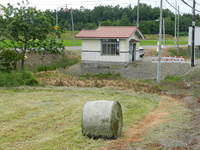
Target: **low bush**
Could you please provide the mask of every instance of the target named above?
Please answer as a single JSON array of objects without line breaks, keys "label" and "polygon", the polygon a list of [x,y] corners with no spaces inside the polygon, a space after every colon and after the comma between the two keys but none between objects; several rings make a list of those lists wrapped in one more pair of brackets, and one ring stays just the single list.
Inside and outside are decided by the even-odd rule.
[{"label": "low bush", "polygon": [[13,71],[11,72],[0,72],[0,87],[15,87],[25,85],[34,86],[39,84],[39,83],[34,77],[31,72],[24,71],[22,72]]},{"label": "low bush", "polygon": [[8,72],[12,70],[16,70],[17,64],[17,62],[21,59],[21,55],[16,52],[16,51],[9,49],[0,49],[0,71],[4,71]]}]

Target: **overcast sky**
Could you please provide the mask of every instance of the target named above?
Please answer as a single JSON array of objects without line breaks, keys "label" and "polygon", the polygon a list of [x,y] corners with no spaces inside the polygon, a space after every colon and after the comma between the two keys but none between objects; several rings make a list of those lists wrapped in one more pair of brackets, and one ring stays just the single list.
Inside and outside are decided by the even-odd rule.
[{"label": "overcast sky", "polygon": [[[123,7],[125,7],[130,4],[133,6],[134,6],[137,4],[137,0],[29,0],[31,6],[33,6],[39,9],[45,10],[46,9],[53,9],[51,10],[57,9],[63,7],[65,7],[67,3],[68,8],[80,8],[80,6],[82,6],[86,8],[92,8],[99,5],[112,5],[114,6],[118,4]],[[180,5],[180,11],[186,13],[190,13],[192,12],[191,8],[190,8],[181,2],[181,0],[177,0],[179,5]],[[158,7],[160,4],[159,0],[140,0],[142,4],[143,3],[146,3],[151,5],[154,7]],[[10,4],[15,5],[18,3],[16,2],[21,2],[21,0],[0,0],[0,3],[4,5],[8,4],[6,3],[12,3]],[[163,3],[164,8],[168,8],[172,10],[174,9],[169,5],[167,4],[165,0],[163,0],[164,5]],[[175,0],[168,0],[171,4],[175,6]],[[200,0],[199,1],[196,8],[200,10]],[[185,0],[191,5],[192,5],[192,0]]]}]

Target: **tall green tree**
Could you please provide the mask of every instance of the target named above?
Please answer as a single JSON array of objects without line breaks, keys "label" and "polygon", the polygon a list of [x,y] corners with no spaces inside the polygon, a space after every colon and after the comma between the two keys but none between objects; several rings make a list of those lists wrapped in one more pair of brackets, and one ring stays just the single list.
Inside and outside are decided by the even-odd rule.
[{"label": "tall green tree", "polygon": [[18,7],[15,8],[9,4],[6,7],[2,7],[3,12],[4,11],[2,19],[4,25],[5,24],[6,24],[6,28],[4,29],[0,26],[0,30],[3,30],[7,32],[6,39],[8,39],[13,43],[13,47],[21,49],[17,51],[21,54],[21,69],[24,69],[25,57],[27,51],[33,49],[32,44],[35,40],[39,40],[42,41],[47,39],[49,35],[56,33],[53,31],[52,18],[47,16],[47,14],[41,11],[36,10],[35,8],[29,7],[28,6],[28,1],[22,1],[22,4],[18,3]]}]

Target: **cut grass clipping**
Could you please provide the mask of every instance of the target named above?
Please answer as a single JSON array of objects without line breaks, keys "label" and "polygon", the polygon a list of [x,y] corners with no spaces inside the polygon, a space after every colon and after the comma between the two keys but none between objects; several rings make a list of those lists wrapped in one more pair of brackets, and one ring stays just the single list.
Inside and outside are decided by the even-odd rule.
[{"label": "cut grass clipping", "polygon": [[25,85],[34,86],[39,84],[39,83],[34,77],[31,72],[24,71],[22,72],[12,71],[14,72],[0,72],[0,87],[15,87]]},{"label": "cut grass clipping", "polygon": [[140,94],[106,88],[99,89],[95,88],[50,88],[18,89],[15,88],[11,89],[0,89],[0,149],[5,150],[13,149],[28,150],[60,150],[64,149],[75,150],[95,150],[112,142],[108,140],[100,140],[102,139],[95,140],[82,136],[81,129],[81,117],[83,106],[87,101],[96,100],[112,100],[120,102],[122,106],[124,122],[124,130],[131,126],[139,120],[143,119],[145,115],[155,108],[158,104],[161,98],[156,95],[142,93]]}]

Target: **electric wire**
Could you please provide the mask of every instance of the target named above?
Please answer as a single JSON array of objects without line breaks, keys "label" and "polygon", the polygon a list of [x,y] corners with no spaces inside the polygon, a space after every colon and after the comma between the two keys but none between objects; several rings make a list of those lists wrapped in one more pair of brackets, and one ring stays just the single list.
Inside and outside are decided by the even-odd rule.
[{"label": "electric wire", "polygon": [[185,14],[179,11],[181,10],[179,10],[175,7],[167,0],[165,0],[168,4],[178,12],[181,14]]},{"label": "electric wire", "polygon": [[[184,4],[193,9],[194,8],[185,1],[186,0],[181,0]],[[199,12],[200,14],[200,10],[195,9],[195,11]]]}]

